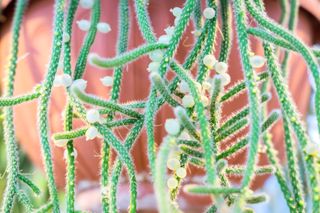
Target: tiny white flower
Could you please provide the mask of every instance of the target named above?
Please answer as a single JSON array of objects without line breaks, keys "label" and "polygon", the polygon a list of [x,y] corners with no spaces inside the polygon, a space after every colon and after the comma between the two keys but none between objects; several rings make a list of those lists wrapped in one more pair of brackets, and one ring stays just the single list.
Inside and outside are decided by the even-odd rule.
[{"label": "tiny white flower", "polygon": [[97,137],[99,137],[99,133],[97,129],[93,126],[90,126],[87,130],[85,134],[86,138],[86,140],[91,140]]},{"label": "tiny white flower", "polygon": [[188,85],[185,81],[181,81],[179,84],[179,88],[180,92],[184,93],[188,93],[190,90]]},{"label": "tiny white flower", "polygon": [[203,59],[203,61],[204,65],[205,65],[210,69],[214,67],[217,62],[217,61],[214,55],[206,55]]},{"label": "tiny white flower", "polygon": [[252,56],[250,58],[250,62],[253,68],[260,68],[265,65],[266,59],[264,57],[257,55]]},{"label": "tiny white flower", "polygon": [[94,4],[94,0],[80,0],[79,4],[80,4],[81,7],[85,9],[89,9],[92,8],[93,4]]},{"label": "tiny white flower", "polygon": [[167,168],[173,171],[174,171],[180,167],[180,162],[178,158],[170,158],[169,160],[168,158],[167,164]]},{"label": "tiny white flower", "polygon": [[199,37],[200,36],[202,31],[200,30],[195,30],[191,32],[195,37]]},{"label": "tiny white flower", "polygon": [[211,19],[215,17],[215,10],[213,8],[207,7],[209,8],[205,8],[203,12],[203,16],[207,19]]},{"label": "tiny white flower", "polygon": [[169,28],[168,26],[165,30],[165,31],[168,36],[172,36],[174,32],[175,27],[171,26]]},{"label": "tiny white flower", "polygon": [[178,7],[173,7],[175,8],[170,9],[170,12],[174,15],[172,16],[179,17],[181,15],[182,11],[182,9]]},{"label": "tiny white flower", "polygon": [[104,86],[109,87],[111,87],[113,84],[113,77],[109,76],[106,76],[100,79],[100,80]]},{"label": "tiny white flower", "polygon": [[195,103],[193,97],[190,95],[189,94],[185,95],[182,99],[182,105],[187,108],[189,108],[193,107]]},{"label": "tiny white flower", "polygon": [[150,63],[149,64],[147,70],[150,72],[157,72],[160,66],[160,63],[155,61]]},{"label": "tiny white flower", "polygon": [[57,75],[55,78],[54,82],[54,86],[58,87],[60,86],[69,87],[72,83],[72,79],[70,75],[66,74],[61,74],[63,75]]},{"label": "tiny white flower", "polygon": [[54,145],[58,147],[65,147],[67,144],[68,140],[66,139],[61,139],[57,140],[54,140]]},{"label": "tiny white flower", "polygon": [[78,79],[74,81],[71,86],[71,90],[72,88],[76,88],[83,92],[84,92],[87,86],[87,81],[86,81],[83,79]]},{"label": "tiny white flower", "polygon": [[231,78],[229,74],[227,73],[222,73],[216,76],[221,79],[221,84],[224,86],[228,85],[231,81]]},{"label": "tiny white flower", "polygon": [[90,109],[88,110],[87,110],[86,114],[86,118],[89,123],[93,123],[101,121],[100,120],[100,114],[98,110],[96,109]]},{"label": "tiny white flower", "polygon": [[70,35],[66,33],[64,33],[63,36],[63,42],[69,42],[70,40]]},{"label": "tiny white flower", "polygon": [[174,189],[178,186],[178,182],[174,177],[170,177],[167,181],[167,185],[169,189]]},{"label": "tiny white flower", "polygon": [[185,168],[181,167],[176,170],[176,175],[180,178],[185,178],[187,173]]},{"label": "tiny white flower", "polygon": [[76,22],[80,30],[84,31],[88,31],[90,27],[91,24],[90,21],[82,19],[82,20]]},{"label": "tiny white flower", "polygon": [[168,134],[173,135],[177,135],[179,133],[180,127],[179,121],[176,119],[167,119],[165,123],[165,130],[166,130]]},{"label": "tiny white flower", "polygon": [[99,22],[97,25],[97,30],[102,33],[107,33],[111,31],[111,28],[109,24],[104,22]]},{"label": "tiny white flower", "polygon": [[224,62],[217,62],[214,66],[215,70],[219,73],[225,73],[228,69],[228,65]]},{"label": "tiny white flower", "polygon": [[161,50],[156,50],[152,52],[149,54],[150,59],[154,62],[160,62],[162,59],[164,54],[163,53]]},{"label": "tiny white flower", "polygon": [[169,44],[171,39],[171,36],[167,35],[163,35],[159,37],[158,42],[161,43],[165,44]]}]

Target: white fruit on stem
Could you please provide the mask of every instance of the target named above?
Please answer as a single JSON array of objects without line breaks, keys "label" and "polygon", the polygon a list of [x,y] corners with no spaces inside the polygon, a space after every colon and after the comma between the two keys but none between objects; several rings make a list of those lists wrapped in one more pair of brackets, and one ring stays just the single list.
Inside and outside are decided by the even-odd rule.
[{"label": "white fruit on stem", "polygon": [[174,189],[178,186],[178,182],[174,177],[170,177],[167,181],[167,185],[169,189]]},{"label": "white fruit on stem", "polygon": [[180,125],[178,120],[176,119],[167,119],[165,123],[165,129],[168,134],[173,135],[177,135],[179,133],[180,129]]},{"label": "white fruit on stem", "polygon": [[111,87],[113,84],[113,77],[109,76],[106,76],[100,79],[100,80],[104,86],[109,87]]},{"label": "white fruit on stem", "polygon": [[88,31],[90,27],[91,24],[90,21],[82,19],[82,20],[76,22],[80,30],[84,31]]},{"label": "white fruit on stem", "polygon": [[172,16],[179,17],[181,15],[182,11],[182,9],[178,7],[173,7],[175,8],[170,9],[170,12],[174,15]]},{"label": "white fruit on stem", "polygon": [[161,50],[156,50],[154,51],[149,54],[149,58],[154,62],[161,62],[162,59],[164,54],[163,53]]},{"label": "white fruit on stem", "polygon": [[214,55],[206,55],[203,59],[203,61],[204,65],[205,65],[210,69],[214,67],[214,66],[217,62],[217,61]]},{"label": "white fruit on stem", "polygon": [[57,140],[54,140],[54,145],[58,147],[65,147],[67,144],[68,140],[66,139],[61,139]]},{"label": "white fruit on stem", "polygon": [[190,108],[194,106],[195,102],[194,101],[194,97],[193,99],[192,95],[188,94],[186,95],[182,98],[182,105],[187,108]]},{"label": "white fruit on stem", "polygon": [[111,28],[109,24],[104,22],[99,22],[97,25],[97,30],[102,33],[107,33],[111,31]]},{"label": "white fruit on stem", "polygon": [[178,158],[170,158],[169,160],[168,158],[167,164],[167,168],[173,171],[174,171],[180,167],[180,162]]},{"label": "white fruit on stem", "polygon": [[97,129],[95,128],[97,127],[91,126],[87,129],[87,130],[85,134],[86,138],[86,140],[91,140],[97,137],[99,137],[99,133]]},{"label": "white fruit on stem", "polygon": [[211,19],[215,17],[215,10],[212,8],[208,7],[204,9],[203,12],[203,16],[207,19]]},{"label": "white fruit on stem", "polygon": [[150,72],[157,72],[160,66],[160,63],[158,62],[154,61],[150,63],[149,64],[147,70]]},{"label": "white fruit on stem", "polygon": [[176,175],[180,178],[185,178],[187,173],[185,168],[181,167],[176,170]]},{"label": "white fruit on stem", "polygon": [[80,2],[79,3],[82,8],[87,9],[91,9],[93,7],[94,1],[95,0],[80,0]]},{"label": "white fruit on stem", "polygon": [[74,88],[76,88],[83,92],[84,92],[87,86],[87,81],[86,81],[83,79],[78,79],[74,81],[71,86],[71,90]]},{"label": "white fruit on stem", "polygon": [[89,123],[101,122],[100,121],[100,114],[98,110],[96,109],[91,109],[87,110],[86,114],[86,118]]},{"label": "white fruit on stem", "polygon": [[228,65],[224,62],[217,62],[214,66],[214,67],[216,71],[216,72],[220,73],[224,73],[227,72],[228,68]]},{"label": "white fruit on stem", "polygon": [[168,44],[170,43],[171,36],[167,35],[161,35],[158,40],[159,43]]},{"label": "white fruit on stem", "polygon": [[179,84],[179,88],[180,92],[184,93],[188,93],[190,90],[188,85],[185,81],[181,81]]},{"label": "white fruit on stem", "polygon": [[259,68],[263,67],[266,61],[267,60],[263,57],[258,55],[255,55],[250,57],[250,62],[253,68]]}]

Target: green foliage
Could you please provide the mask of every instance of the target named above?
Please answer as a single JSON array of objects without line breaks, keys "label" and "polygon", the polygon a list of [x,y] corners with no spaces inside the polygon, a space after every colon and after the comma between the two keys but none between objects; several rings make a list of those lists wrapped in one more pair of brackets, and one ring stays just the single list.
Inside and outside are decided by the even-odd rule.
[{"label": "green foliage", "polygon": [[[68,8],[64,9],[65,0],[56,0],[54,17],[53,40],[48,70],[42,83],[36,86],[34,91],[14,97],[14,87],[19,41],[19,31],[27,1],[17,0],[13,19],[11,51],[4,94],[0,99],[0,105],[4,112],[4,138],[7,157],[0,162],[7,161],[6,178],[6,188],[3,194],[1,212],[21,211],[22,204],[26,211],[45,212],[51,211],[57,213],[65,211],[60,203],[53,173],[53,160],[51,154],[50,138],[66,148],[66,188],[64,193],[66,202],[66,212],[75,212],[75,196],[76,158],[73,140],[82,136],[101,139],[101,178],[102,212],[117,212],[117,191],[122,170],[126,169],[130,183],[130,197],[129,212],[137,212],[137,182],[135,166],[131,157],[130,152],[141,132],[146,128],[147,136],[147,154],[159,212],[179,212],[179,193],[181,188],[187,193],[213,196],[215,201],[206,212],[218,212],[226,206],[237,212],[254,212],[247,205],[268,201],[266,194],[254,194],[251,190],[251,184],[257,175],[275,175],[288,206],[291,212],[307,212],[309,208],[316,213],[320,208],[320,182],[319,163],[320,149],[310,150],[312,144],[306,131],[304,123],[290,94],[286,80],[289,53],[293,51],[301,54],[308,65],[316,83],[316,93],[315,108],[320,131],[320,77],[315,57],[319,57],[319,51],[308,47],[292,33],[296,24],[298,3],[294,1],[290,4],[288,29],[282,26],[287,15],[288,7],[285,0],[280,2],[282,10],[279,25],[266,16],[262,2],[258,0],[207,1],[205,7],[210,7],[212,18],[202,14],[203,1],[187,0],[181,9],[181,14],[177,16],[171,34],[166,35],[167,42],[159,41],[154,34],[148,12],[147,1],[135,0],[135,11],[130,11],[129,0],[120,0],[119,9],[119,32],[116,57],[103,58],[89,51],[95,40],[101,11],[100,0],[93,0],[91,11],[91,24],[83,43],[73,71],[71,64],[72,25],[80,1],[76,0],[68,1]],[[38,124],[49,197],[43,196],[47,191],[45,187],[41,187],[26,175],[21,173],[20,155],[15,136],[12,106],[39,99],[38,110]],[[150,55],[154,67],[149,69],[151,85],[148,98],[142,101],[137,100],[129,103],[119,103],[119,97],[121,90],[123,67],[132,62],[138,60],[146,54]],[[63,74],[73,80],[71,84],[65,85],[67,100],[64,112],[63,131],[49,136],[48,127],[48,108],[50,104],[52,88],[55,84],[60,55],[63,57]],[[91,65],[103,69],[114,68],[110,97],[104,98],[86,92],[86,81],[81,78],[86,70],[87,62]],[[240,58],[244,80],[226,87],[232,77],[227,72],[232,42],[232,31],[236,31]],[[175,119],[167,120],[164,126],[168,134],[158,149],[155,145],[155,118],[158,111],[164,103],[173,108]],[[287,166],[282,166],[272,140],[270,129],[279,119],[283,120],[285,152],[287,159]],[[180,63],[175,58],[177,49],[190,21],[197,31],[194,43],[185,60]],[[135,12],[139,28],[146,43],[132,50],[127,51],[129,35],[129,12]],[[265,72],[257,73],[256,68],[263,66],[252,63],[253,54],[250,47],[249,35],[262,40],[267,68]],[[203,185],[192,185],[182,186],[189,165],[194,165],[205,170],[206,180]],[[248,105],[224,118],[222,112],[226,103],[232,101],[245,91],[248,96]],[[227,160],[244,150],[248,151],[247,161],[243,164],[229,165]],[[268,109],[267,103],[271,98],[271,88],[268,81],[272,81],[281,109]],[[118,127],[125,127],[130,130],[123,142],[116,135],[114,130]],[[35,194],[39,194],[47,200],[35,205],[34,199],[29,196],[28,188]],[[269,165],[257,166],[257,160],[262,153],[267,154]],[[217,54],[216,35],[221,28],[222,39],[219,44],[219,61],[212,56]],[[279,46],[285,55],[281,67],[275,51]],[[230,176],[242,176],[241,186],[236,186],[229,179]],[[74,118],[82,120],[85,124],[77,129],[73,129]],[[117,157],[112,166],[110,156],[111,150],[116,150]],[[302,153],[302,163],[305,169],[299,169],[297,153]],[[306,176],[307,180],[306,190],[302,190],[301,176]],[[250,15],[257,24],[256,28],[246,21]],[[170,69],[175,74],[172,80],[166,76]],[[307,196],[311,197],[312,208],[306,205]],[[284,168],[288,168],[288,180],[283,172]],[[230,146],[221,146],[228,141],[233,141]],[[187,104],[183,100],[187,94],[188,99]],[[196,74],[189,72],[196,67]],[[233,16],[235,25],[231,25]],[[218,22],[218,16],[222,21]],[[245,131],[248,126],[249,132]]]}]

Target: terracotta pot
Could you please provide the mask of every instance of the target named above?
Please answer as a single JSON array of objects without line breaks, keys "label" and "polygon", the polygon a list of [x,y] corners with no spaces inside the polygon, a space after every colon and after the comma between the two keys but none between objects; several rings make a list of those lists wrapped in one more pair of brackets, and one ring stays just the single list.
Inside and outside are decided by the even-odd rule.
[{"label": "terracotta pot", "polygon": [[[31,1],[22,26],[19,50],[19,55],[29,55],[18,63],[15,94],[18,95],[31,90],[38,83],[42,81],[49,58],[52,34],[52,19],[53,1]],[[17,136],[22,148],[38,168],[43,166],[42,158],[40,152],[39,135],[36,123],[36,109],[37,101],[14,107]],[[149,89],[148,73],[146,69],[149,60],[147,56],[125,67],[120,100],[122,102],[145,99],[148,95]],[[77,163],[77,180],[98,180],[100,164],[99,153],[101,141],[96,140],[87,142],[82,138],[75,141],[75,146],[78,152]],[[115,55],[117,35],[118,13],[118,1],[102,1],[102,14],[101,21],[106,21],[111,25],[112,31],[107,34],[97,34],[92,50],[105,57],[111,57]],[[304,114],[307,110],[309,99],[309,87],[307,81],[306,65],[298,55],[293,54],[289,64],[290,75],[289,82],[291,91],[300,111]],[[168,10],[175,6],[181,6],[184,1],[150,1],[150,8],[151,20],[157,36],[164,34],[164,29],[173,23],[173,17]],[[62,120],[61,113],[64,108],[65,100],[64,89],[54,88],[50,108],[49,116],[51,133],[62,131]],[[88,65],[84,77],[89,82],[87,91],[107,98],[110,92],[104,87],[100,86],[99,77],[112,74],[112,70],[106,70],[96,69]],[[133,148],[132,152],[137,172],[148,171],[146,144],[146,135],[144,131]],[[63,157],[64,149],[55,147],[51,142],[56,180],[59,186],[64,186],[65,170],[65,163]],[[296,34],[308,44],[312,43],[313,30],[309,20],[309,16],[301,10]],[[10,24],[11,18],[1,26],[1,52],[0,63],[2,73],[5,64],[10,42]],[[236,42],[234,38],[229,67],[232,80],[231,84],[243,78]],[[134,7],[130,0],[130,13],[131,21],[129,45],[130,50],[144,43],[138,28],[134,12]],[[156,142],[160,143],[164,134],[163,125],[165,118],[172,116],[172,110],[167,106],[163,106],[158,114],[156,122]],[[188,52],[189,46],[193,44],[192,31],[192,24],[189,24],[178,51],[177,57],[178,61],[182,61]],[[74,29],[72,37],[72,64],[74,65],[82,44],[85,34],[74,25]],[[242,95],[235,100],[225,105],[223,111],[223,119],[234,110],[239,109],[247,103],[247,95]],[[281,125],[279,122],[273,129],[273,141],[283,161],[283,138]],[[267,7],[271,17],[277,18],[279,13],[278,3],[274,1],[268,1]],[[76,20],[89,19],[90,10],[79,9],[76,15]],[[252,38],[251,47],[256,54],[263,54],[261,43]],[[229,163],[241,163],[245,161],[245,152],[231,159]],[[277,107],[276,94],[269,103],[270,109]],[[268,164],[266,156],[260,156],[259,164]],[[117,133],[121,139],[125,136],[127,130],[121,129]],[[192,175],[203,173],[193,168],[187,171]],[[264,178],[255,181],[256,186],[261,185]],[[74,127],[81,127],[81,123],[76,121]],[[218,32],[217,45],[220,41],[220,33]]]}]

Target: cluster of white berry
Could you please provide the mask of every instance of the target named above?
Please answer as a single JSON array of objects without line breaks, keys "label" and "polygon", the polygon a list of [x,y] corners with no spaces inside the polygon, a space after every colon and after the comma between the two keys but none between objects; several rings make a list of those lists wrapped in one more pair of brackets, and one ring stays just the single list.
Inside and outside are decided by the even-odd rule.
[{"label": "cluster of white berry", "polygon": [[[83,19],[76,22],[80,30],[84,31],[88,31],[90,28],[91,24],[89,20],[88,20]],[[111,31],[111,28],[109,24],[104,22],[101,22],[97,24],[97,30],[102,33],[107,33]],[[94,0],[80,0],[80,6],[85,9],[90,9],[92,8],[94,4]]]}]

